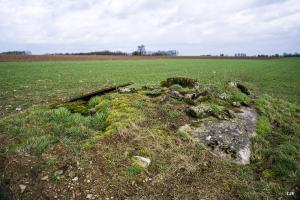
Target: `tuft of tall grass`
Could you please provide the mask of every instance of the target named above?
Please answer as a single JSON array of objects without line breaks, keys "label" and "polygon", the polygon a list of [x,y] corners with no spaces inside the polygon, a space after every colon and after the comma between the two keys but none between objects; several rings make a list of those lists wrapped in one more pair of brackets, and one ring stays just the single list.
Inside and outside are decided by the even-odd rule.
[{"label": "tuft of tall grass", "polygon": [[28,138],[28,140],[26,140],[25,144],[24,144],[18,148],[16,149],[33,155],[39,155],[47,148],[52,144],[57,142],[57,138],[49,134],[47,135],[45,135],[33,137]]},{"label": "tuft of tall grass", "polygon": [[106,112],[97,112],[97,113],[90,117],[89,119],[90,127],[98,131],[102,131],[107,127],[107,123],[106,121],[108,116]]},{"label": "tuft of tall grass", "polygon": [[265,136],[272,131],[272,126],[269,121],[269,119],[265,116],[260,116],[256,127],[256,133],[260,135]]}]

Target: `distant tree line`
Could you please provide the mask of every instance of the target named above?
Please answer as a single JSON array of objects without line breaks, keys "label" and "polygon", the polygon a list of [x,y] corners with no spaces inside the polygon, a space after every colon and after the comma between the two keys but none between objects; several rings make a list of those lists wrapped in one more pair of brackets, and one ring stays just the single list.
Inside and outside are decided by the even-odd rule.
[{"label": "distant tree line", "polygon": [[79,53],[62,53],[46,54],[49,55],[112,55],[127,56],[131,56],[129,55],[136,56],[176,56],[178,55],[178,51],[176,50],[170,50],[164,51],[160,50],[152,52],[153,51],[146,51],[145,45],[139,45],[137,48],[137,50],[130,53],[119,51],[108,51],[110,50],[99,51]]},{"label": "distant tree line", "polygon": [[283,53],[283,57],[300,57],[300,53],[295,52],[294,54],[288,53]]},{"label": "distant tree line", "polygon": [[128,55],[128,53],[120,51],[113,51],[106,50],[102,51],[88,52],[72,53],[61,53],[47,54],[50,55],[120,55],[124,56]]},{"label": "distant tree line", "polygon": [[4,52],[0,53],[0,54],[11,55],[31,55],[31,51],[6,51],[8,52]]}]

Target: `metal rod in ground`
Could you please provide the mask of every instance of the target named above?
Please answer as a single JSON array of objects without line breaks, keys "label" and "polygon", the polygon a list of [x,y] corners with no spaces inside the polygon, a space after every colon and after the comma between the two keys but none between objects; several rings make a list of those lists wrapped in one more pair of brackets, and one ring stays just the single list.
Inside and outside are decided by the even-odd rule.
[{"label": "metal rod in ground", "polygon": [[128,86],[133,84],[133,82],[128,82],[128,83],[116,85],[103,88],[99,90],[95,91],[82,95],[75,97],[73,97],[65,101],[64,103],[73,102],[78,100],[82,100],[87,101],[93,97],[94,96],[104,95],[105,94],[113,91],[118,89],[119,88]]}]

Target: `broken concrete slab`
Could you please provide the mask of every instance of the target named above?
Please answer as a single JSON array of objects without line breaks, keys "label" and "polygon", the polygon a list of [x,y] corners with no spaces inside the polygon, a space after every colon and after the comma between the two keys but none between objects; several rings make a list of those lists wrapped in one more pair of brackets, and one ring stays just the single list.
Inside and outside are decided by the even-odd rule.
[{"label": "broken concrete slab", "polygon": [[255,134],[255,130],[258,116],[254,108],[242,108],[240,113],[236,113],[236,118],[229,120],[207,120],[196,125],[198,126],[196,127],[189,125],[189,127],[185,126],[185,130],[190,134],[192,138],[199,142],[203,143],[212,149],[212,151],[219,155],[226,160],[231,160],[237,163],[242,164],[248,164],[250,160],[251,148],[251,139]]}]

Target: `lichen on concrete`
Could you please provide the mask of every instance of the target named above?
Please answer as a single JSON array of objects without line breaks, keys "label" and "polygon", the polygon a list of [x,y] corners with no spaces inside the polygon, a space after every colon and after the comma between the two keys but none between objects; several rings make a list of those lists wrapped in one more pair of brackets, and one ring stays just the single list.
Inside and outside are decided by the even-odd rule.
[{"label": "lichen on concrete", "polygon": [[195,140],[205,144],[209,147],[216,153],[226,160],[231,160],[238,163],[243,164],[248,164],[250,160],[251,148],[251,137],[255,135],[255,130],[257,119],[257,114],[254,108],[249,108],[243,107],[240,113],[236,113],[236,118],[228,120],[209,119],[209,120],[199,122],[198,127],[190,126],[189,128],[185,128],[186,132],[187,130]]}]

